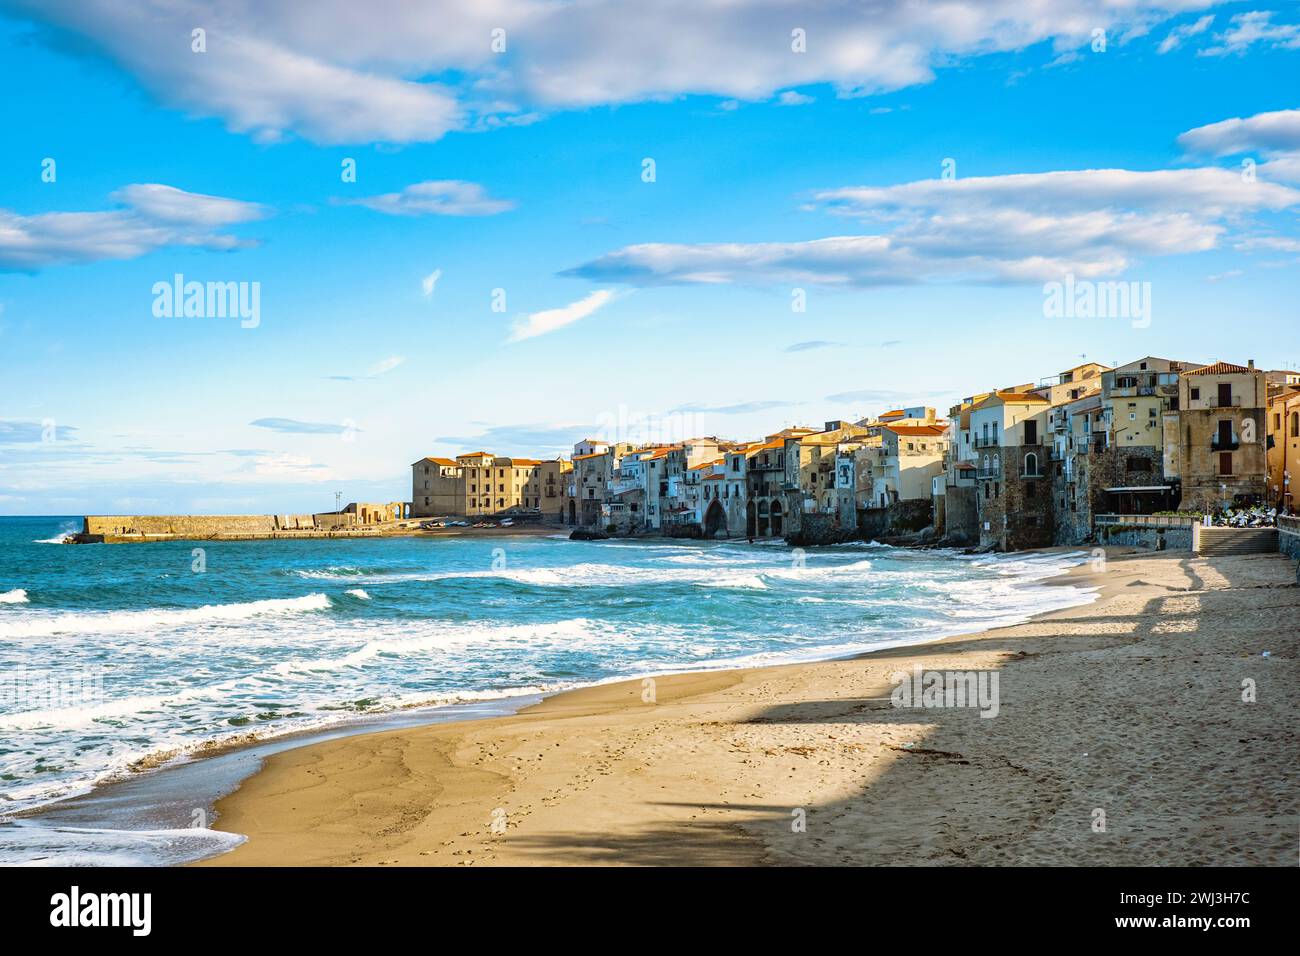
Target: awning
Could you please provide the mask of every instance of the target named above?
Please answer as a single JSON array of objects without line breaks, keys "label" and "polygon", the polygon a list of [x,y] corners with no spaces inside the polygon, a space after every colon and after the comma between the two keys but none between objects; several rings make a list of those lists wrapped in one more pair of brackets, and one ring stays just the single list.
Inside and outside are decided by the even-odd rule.
[{"label": "awning", "polygon": [[1163,485],[1159,486],[1142,486],[1120,487],[1114,487],[1103,489],[1107,493],[1125,493],[1148,492],[1157,492],[1172,491],[1174,486],[1168,485]]}]

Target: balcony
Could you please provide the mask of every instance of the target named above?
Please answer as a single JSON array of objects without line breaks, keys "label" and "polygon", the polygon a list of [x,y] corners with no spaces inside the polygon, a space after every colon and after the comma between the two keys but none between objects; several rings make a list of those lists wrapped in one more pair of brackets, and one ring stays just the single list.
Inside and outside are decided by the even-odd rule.
[{"label": "balcony", "polygon": [[1214,437],[1211,441],[1210,446],[1211,450],[1217,452],[1238,450],[1240,446],[1236,434],[1229,439],[1225,440],[1218,436]]},{"label": "balcony", "polygon": [[1040,471],[1030,472],[1022,471],[1018,473],[1018,477],[1022,479],[1041,479],[1046,476]]},{"label": "balcony", "polygon": [[1205,407],[1214,408],[1220,408],[1241,407],[1241,396],[1235,394],[1225,398],[1221,396],[1215,395],[1202,402]]},{"label": "balcony", "polygon": [[975,448],[986,447],[995,447],[999,445],[999,436],[995,435],[991,436],[985,435],[975,435],[973,444]]},{"label": "balcony", "polygon": [[977,479],[983,480],[990,479],[1001,479],[1001,473],[1000,469],[977,469]]}]

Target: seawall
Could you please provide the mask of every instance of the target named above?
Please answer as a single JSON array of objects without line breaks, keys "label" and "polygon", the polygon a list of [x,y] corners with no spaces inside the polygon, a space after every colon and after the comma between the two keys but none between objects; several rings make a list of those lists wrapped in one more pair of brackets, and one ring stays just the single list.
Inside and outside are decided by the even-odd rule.
[{"label": "seawall", "polygon": [[82,533],[74,538],[79,543],[114,543],[171,540],[244,540],[348,536],[352,537],[375,536],[383,533],[383,528],[373,525],[358,525],[354,514],[344,512],[301,515],[93,515],[84,517]]}]

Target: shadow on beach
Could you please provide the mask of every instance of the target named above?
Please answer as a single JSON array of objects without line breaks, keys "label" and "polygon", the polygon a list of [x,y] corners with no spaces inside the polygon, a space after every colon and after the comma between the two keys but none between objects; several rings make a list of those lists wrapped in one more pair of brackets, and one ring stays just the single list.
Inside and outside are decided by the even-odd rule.
[{"label": "shadow on beach", "polygon": [[[870,655],[869,663],[918,662],[927,670],[970,669],[976,658],[996,657],[1000,703],[998,717],[986,720],[973,708],[896,708],[888,698],[893,685],[881,682],[875,694],[764,705],[734,724],[737,731],[775,724],[793,745],[774,744],[767,756],[772,775],[814,776],[819,763],[869,753],[862,780],[847,796],[806,802],[645,803],[640,818],[695,810],[694,819],[661,822],[627,833],[604,835],[576,825],[574,832],[509,835],[514,848],[549,864],[704,865],[801,864],[1293,865],[1297,824],[1294,703],[1300,604],[1292,566],[1271,555],[1207,560],[1171,555],[1178,572],[1155,585],[1132,576],[1118,560],[1107,613],[1060,613],[974,639],[887,650]],[[791,821],[802,811],[807,826],[802,831]],[[1254,703],[1242,698],[1253,687]]]}]

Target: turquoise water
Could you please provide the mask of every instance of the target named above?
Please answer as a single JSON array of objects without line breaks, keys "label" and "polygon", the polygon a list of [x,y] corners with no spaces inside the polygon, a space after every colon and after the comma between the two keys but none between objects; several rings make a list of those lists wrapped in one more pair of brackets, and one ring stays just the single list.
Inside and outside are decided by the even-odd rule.
[{"label": "turquoise water", "polygon": [[781,545],[714,542],[569,541],[561,537],[460,537],[66,546],[52,541],[80,524],[71,518],[0,518],[0,799],[5,810],[25,810],[129,774],[132,764],[194,754],[213,744],[329,726],[385,711],[543,692],[625,677],[693,669],[822,658],[986,628],[1089,599],[1079,590],[1038,584],[1084,556],[974,557],[861,544],[797,551]]}]

